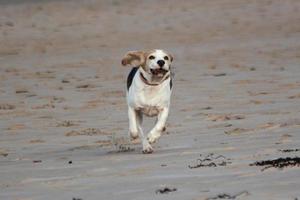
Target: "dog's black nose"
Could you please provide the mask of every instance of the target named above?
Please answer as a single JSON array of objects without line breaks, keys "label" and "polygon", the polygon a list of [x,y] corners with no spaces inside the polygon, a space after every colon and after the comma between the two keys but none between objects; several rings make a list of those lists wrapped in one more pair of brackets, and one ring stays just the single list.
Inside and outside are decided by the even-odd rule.
[{"label": "dog's black nose", "polygon": [[160,67],[163,67],[165,63],[165,61],[163,60],[158,60],[157,63]]}]

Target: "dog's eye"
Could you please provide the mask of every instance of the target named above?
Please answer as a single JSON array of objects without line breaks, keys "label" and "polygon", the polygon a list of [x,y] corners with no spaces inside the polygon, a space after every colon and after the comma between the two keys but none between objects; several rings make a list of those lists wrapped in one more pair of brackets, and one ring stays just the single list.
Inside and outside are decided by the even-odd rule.
[{"label": "dog's eye", "polygon": [[148,58],[152,60],[156,58],[152,55]]},{"label": "dog's eye", "polygon": [[166,56],[165,55],[164,60],[169,60],[168,56]]}]

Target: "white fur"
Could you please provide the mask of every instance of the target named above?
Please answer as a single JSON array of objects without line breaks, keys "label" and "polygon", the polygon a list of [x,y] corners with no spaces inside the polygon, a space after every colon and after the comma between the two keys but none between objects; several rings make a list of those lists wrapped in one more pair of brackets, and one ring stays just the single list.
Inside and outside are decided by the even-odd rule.
[{"label": "white fur", "polygon": [[[169,111],[171,92],[170,83],[171,79],[170,68],[171,58],[168,62],[168,59],[165,64],[164,69],[168,70],[164,77],[170,76],[157,85],[149,85],[142,81],[140,74],[141,72],[147,80],[151,80],[151,73],[146,72],[141,66],[139,68],[135,75],[133,79],[132,84],[127,93],[128,112],[129,120],[129,133],[132,138],[137,138],[139,134],[142,140],[143,150],[144,153],[152,153],[153,151],[151,144],[157,141],[161,135],[166,123]],[[146,137],[141,126],[143,114],[152,117],[157,116],[157,121],[155,125]],[[164,58],[167,54],[161,50],[156,50],[150,54],[155,56],[155,59],[146,59],[146,65],[149,70],[152,69],[158,68],[157,61]]]}]

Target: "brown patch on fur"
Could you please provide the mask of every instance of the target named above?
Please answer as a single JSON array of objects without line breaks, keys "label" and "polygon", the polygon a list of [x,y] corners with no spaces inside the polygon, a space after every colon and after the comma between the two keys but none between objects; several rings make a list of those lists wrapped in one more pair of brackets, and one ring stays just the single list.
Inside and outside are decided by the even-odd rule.
[{"label": "brown patch on fur", "polygon": [[123,58],[121,62],[123,66],[130,65],[134,67],[144,66],[146,62],[146,56],[147,56],[145,52],[141,51],[129,51]]},{"label": "brown patch on fur", "polygon": [[[125,66],[129,65],[132,67],[141,67],[146,71],[148,71],[146,64],[146,62],[149,56],[157,50],[150,50],[148,51],[131,51],[127,52],[125,56],[123,58],[121,62],[123,66]],[[164,50],[164,53],[168,55],[170,58],[171,63],[173,61],[173,57],[171,54],[167,53]]]},{"label": "brown patch on fur", "polygon": [[[146,65],[146,61],[151,54],[155,52],[155,50],[151,50],[147,51],[131,51],[127,52],[125,56],[123,57],[122,62],[121,62],[123,66],[129,65],[133,67],[142,67],[146,72],[147,70]],[[171,60],[173,60],[173,58],[169,53],[168,55],[170,56]]]}]

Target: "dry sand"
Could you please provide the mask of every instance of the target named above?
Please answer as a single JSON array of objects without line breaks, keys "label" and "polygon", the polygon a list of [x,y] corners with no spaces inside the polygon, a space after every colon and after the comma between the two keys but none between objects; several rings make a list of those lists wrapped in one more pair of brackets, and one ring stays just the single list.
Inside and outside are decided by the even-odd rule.
[{"label": "dry sand", "polygon": [[[263,167],[248,165],[259,160],[299,156],[299,151],[282,152],[281,149],[300,149],[300,0],[243,0],[133,1],[110,0],[66,1],[0,0],[0,165],[0,200],[27,200],[80,199],[84,200],[113,199],[194,199],[295,199],[300,198],[300,177],[299,166],[280,169],[270,168],[262,171]],[[141,155],[141,145],[128,142],[127,108],[125,101],[125,80],[130,69],[119,66],[121,57],[127,50],[161,48],[173,52],[175,77],[171,111],[168,123],[167,132],[155,146],[155,152],[150,155]],[[190,168],[212,153],[212,160],[217,166]],[[147,120],[145,125],[148,130],[153,124],[153,120]]]}]

